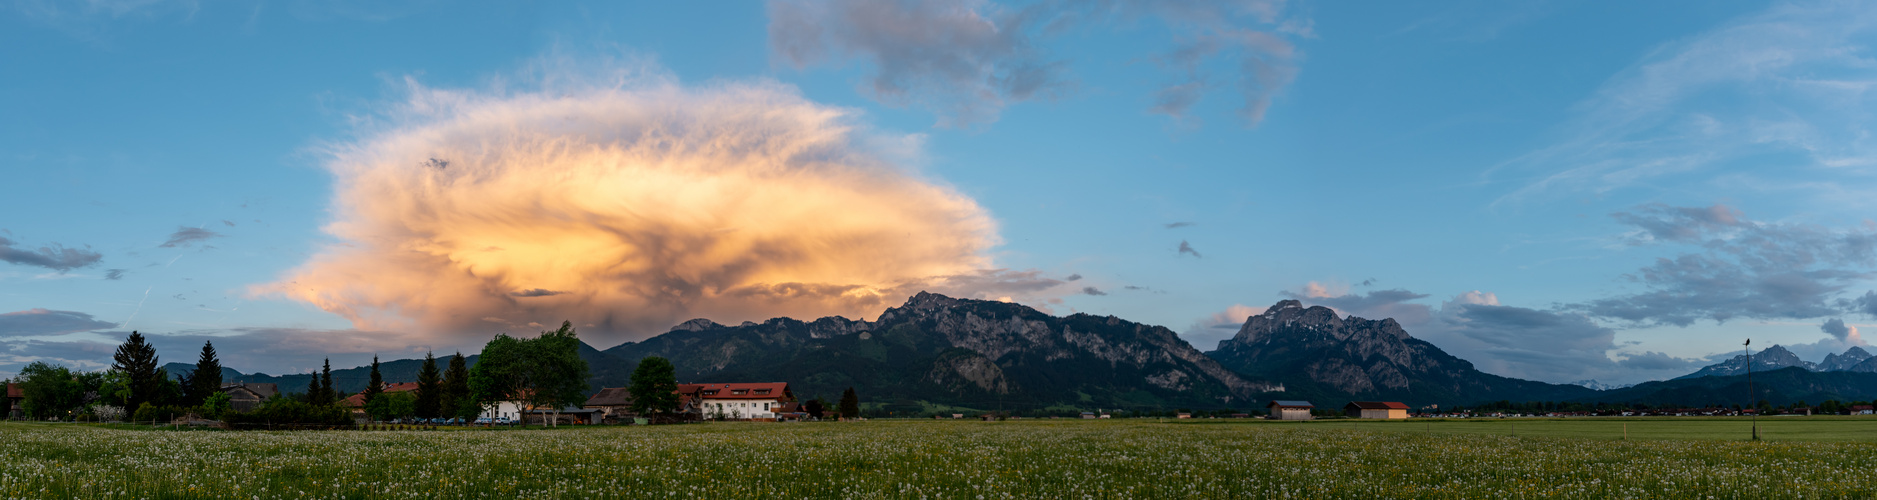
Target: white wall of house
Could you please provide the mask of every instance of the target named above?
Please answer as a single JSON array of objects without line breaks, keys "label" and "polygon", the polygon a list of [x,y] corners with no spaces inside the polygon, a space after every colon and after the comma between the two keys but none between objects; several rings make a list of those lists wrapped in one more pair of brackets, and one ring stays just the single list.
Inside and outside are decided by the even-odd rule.
[{"label": "white wall of house", "polygon": [[484,412],[480,415],[480,418],[489,418],[494,419],[505,418],[519,421],[522,417],[522,410],[521,405],[517,402],[505,401],[497,404],[493,409],[485,408]]},{"label": "white wall of house", "polygon": [[776,418],[775,412],[781,405],[781,401],[774,399],[761,400],[757,399],[713,399],[705,396],[702,400],[702,415],[706,418],[714,418],[720,414],[726,418],[735,420],[750,419],[771,419]]}]

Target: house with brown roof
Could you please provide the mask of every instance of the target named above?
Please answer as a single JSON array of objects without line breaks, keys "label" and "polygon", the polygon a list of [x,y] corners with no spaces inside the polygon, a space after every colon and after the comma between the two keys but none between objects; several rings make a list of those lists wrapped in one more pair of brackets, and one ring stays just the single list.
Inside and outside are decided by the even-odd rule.
[{"label": "house with brown roof", "polygon": [[[385,394],[397,392],[413,392],[417,390],[419,384],[415,382],[408,382],[404,383],[395,383],[385,384],[381,394]],[[348,397],[340,402],[340,406],[362,410],[365,404],[365,394],[362,392]]]},{"label": "house with brown roof", "polygon": [[629,408],[633,400],[629,388],[619,387],[617,388],[604,388],[589,398],[582,406],[587,409],[598,410],[602,420],[620,420],[632,418],[639,416]]},{"label": "house with brown roof", "polygon": [[1289,400],[1273,400],[1267,406],[1269,419],[1278,420],[1312,420],[1313,404],[1307,401]]},{"label": "house with brown roof", "polygon": [[1355,401],[1345,405],[1344,410],[1348,416],[1354,418],[1377,419],[1406,419],[1410,408],[1405,404],[1398,402],[1385,402]]},{"label": "house with brown roof", "polygon": [[268,400],[278,396],[277,384],[271,383],[249,383],[237,382],[222,385],[220,391],[230,396],[230,408],[237,411],[248,411]]},{"label": "house with brown roof", "polygon": [[23,406],[24,395],[23,386],[17,383],[8,383],[6,386],[6,395],[8,404],[7,419],[19,419],[24,417]]}]

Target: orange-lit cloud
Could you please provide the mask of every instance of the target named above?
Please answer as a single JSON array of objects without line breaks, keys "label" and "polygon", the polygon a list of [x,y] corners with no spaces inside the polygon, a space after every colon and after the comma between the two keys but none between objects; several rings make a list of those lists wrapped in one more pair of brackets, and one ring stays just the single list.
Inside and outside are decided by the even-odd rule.
[{"label": "orange-lit cloud", "polygon": [[335,147],[327,167],[335,177],[334,220],[325,230],[344,243],[329,246],[284,278],[255,290],[302,300],[350,319],[356,328],[434,334],[527,330],[569,319],[588,332],[621,339],[642,337],[694,316],[732,322],[784,315],[870,317],[923,289],[977,297],[1030,296],[1061,283],[1032,273],[993,270],[986,251],[998,242],[994,220],[973,199],[908,170],[905,159],[917,154],[919,136],[890,136],[858,125],[851,111],[808,102],[789,86],[766,82],[684,87],[667,78],[627,75],[607,79],[548,77],[539,88],[523,91],[438,90],[411,83],[409,102],[355,141]]}]

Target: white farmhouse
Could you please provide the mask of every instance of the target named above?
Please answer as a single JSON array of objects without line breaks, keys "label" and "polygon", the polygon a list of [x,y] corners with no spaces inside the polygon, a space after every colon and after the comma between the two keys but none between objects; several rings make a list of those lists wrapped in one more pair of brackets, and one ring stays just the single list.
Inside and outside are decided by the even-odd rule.
[{"label": "white farmhouse", "polygon": [[707,419],[721,418],[733,420],[747,420],[774,421],[783,404],[795,400],[786,382],[768,383],[740,383],[698,384],[696,396],[702,416]]}]

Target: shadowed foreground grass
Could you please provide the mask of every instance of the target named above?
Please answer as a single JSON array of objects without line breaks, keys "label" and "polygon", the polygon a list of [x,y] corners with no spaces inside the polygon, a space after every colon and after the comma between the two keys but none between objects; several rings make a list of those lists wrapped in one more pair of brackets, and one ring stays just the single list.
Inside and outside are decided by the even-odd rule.
[{"label": "shadowed foreground grass", "polygon": [[[1595,418],[1417,419],[1389,421],[1373,420],[1322,420],[1302,423],[1230,420],[1193,421],[1201,424],[1230,423],[1241,425],[1301,425],[1317,428],[1335,428],[1364,431],[1440,435],[1467,434],[1620,440],[1625,438],[1633,440],[1749,440],[1753,423],[1745,417],[1599,417]],[[1877,417],[1814,416],[1810,417],[1768,417],[1757,420],[1761,440],[1784,441],[1854,441],[1877,442]]]},{"label": "shadowed foreground grass", "polygon": [[1631,498],[1870,497],[1877,489],[1877,444],[1862,442],[1743,441],[1537,437],[1461,432],[1498,423],[1436,422],[1456,430],[1444,433],[1412,432],[1413,423],[1365,424],[1355,430],[1341,423],[1208,425],[1120,421],[876,422],[846,424],[722,424],[503,431],[415,432],[165,432],[38,424],[0,424],[0,498],[665,498],[714,497],[903,498],[1318,498],[1346,496],[1448,498]]}]

